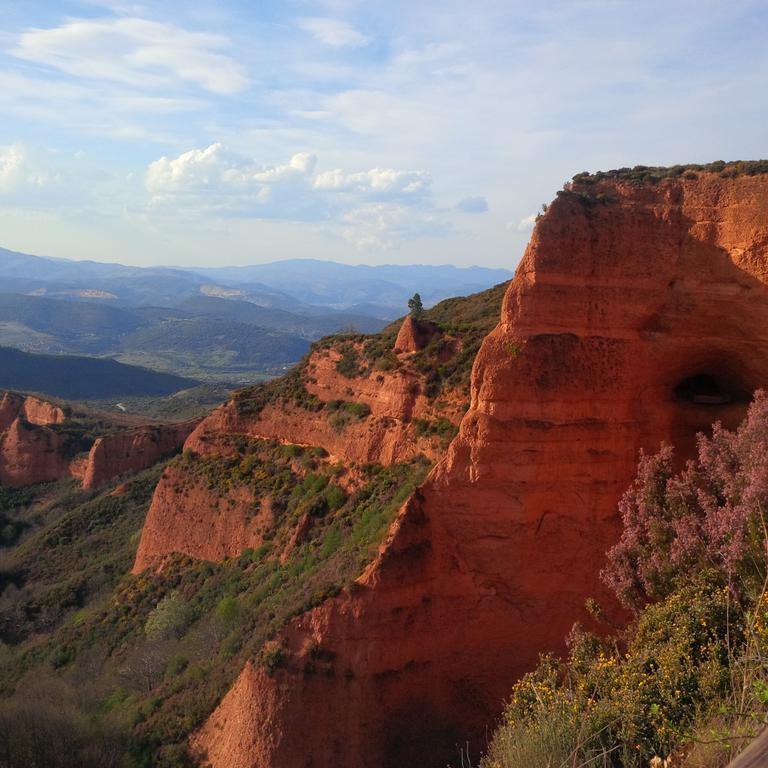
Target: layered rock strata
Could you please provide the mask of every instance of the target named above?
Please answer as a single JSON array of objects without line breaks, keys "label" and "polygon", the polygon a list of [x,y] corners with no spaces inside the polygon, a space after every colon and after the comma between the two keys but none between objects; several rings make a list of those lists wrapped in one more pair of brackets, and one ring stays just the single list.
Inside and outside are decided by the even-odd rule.
[{"label": "layered rock strata", "polygon": [[[265,404],[255,415],[236,397],[203,420],[186,441],[184,448],[200,456],[219,456],[232,454],[232,436],[323,448],[327,463],[341,463],[350,471],[368,463],[387,465],[404,462],[422,454],[434,460],[445,451],[445,442],[432,435],[419,433],[418,424],[441,418],[458,426],[464,407],[460,393],[451,390],[436,403],[424,394],[424,375],[404,364],[394,371],[372,371],[350,378],[339,372],[340,351],[332,347],[313,352],[304,369],[303,391],[317,403],[311,409],[284,398]],[[150,507],[134,565],[134,573],[161,565],[165,557],[176,551],[199,559],[215,561],[240,554],[246,548],[259,546],[265,533],[261,516],[252,516],[248,500],[221,499],[217,490],[208,488],[205,482],[185,476],[179,467],[169,467],[162,477]],[[346,410],[344,405],[354,405],[358,410]]]},{"label": "layered rock strata", "polygon": [[178,451],[197,424],[197,420],[184,423],[142,427],[138,429],[119,432],[97,438],[89,452],[82,482],[84,488],[89,489],[102,485],[127,472],[133,472],[148,468],[161,459]]}]

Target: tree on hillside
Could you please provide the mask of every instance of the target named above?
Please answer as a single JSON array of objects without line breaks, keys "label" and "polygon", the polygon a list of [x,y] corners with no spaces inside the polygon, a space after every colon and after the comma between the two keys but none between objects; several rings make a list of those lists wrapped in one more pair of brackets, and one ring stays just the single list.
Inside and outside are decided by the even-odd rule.
[{"label": "tree on hillside", "polygon": [[419,293],[415,293],[412,298],[408,300],[408,305],[410,316],[415,320],[419,320],[422,315],[424,310],[422,301]]}]

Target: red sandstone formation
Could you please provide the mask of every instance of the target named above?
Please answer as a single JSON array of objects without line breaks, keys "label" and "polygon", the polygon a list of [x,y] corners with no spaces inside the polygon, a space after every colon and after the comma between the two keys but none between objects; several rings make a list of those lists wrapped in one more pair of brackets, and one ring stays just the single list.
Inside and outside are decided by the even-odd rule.
[{"label": "red sandstone formation", "polygon": [[15,419],[0,436],[0,484],[16,487],[55,480],[67,476],[69,472],[69,462],[63,455],[64,437],[45,427],[31,425],[20,417]]},{"label": "red sandstone formation", "polygon": [[23,486],[70,477],[80,480],[86,489],[103,484],[127,472],[145,469],[164,457],[178,451],[197,422],[156,426],[146,426],[130,430],[119,431],[97,438],[88,454],[71,455],[71,436],[57,428],[66,423],[69,411],[36,397],[5,392],[0,400],[0,485]]},{"label": "red sandstone formation", "polygon": [[256,418],[238,413],[236,401],[231,401],[203,421],[186,443],[186,447],[202,454],[211,452],[211,445],[220,434],[243,434],[253,438],[274,439],[282,442],[323,447],[333,456],[350,463],[376,462],[386,464],[407,460],[419,453],[435,457],[436,449],[430,439],[419,440],[415,433],[413,418],[431,419],[443,416],[458,424],[463,412],[461,397],[456,393],[451,393],[437,406],[422,393],[423,376],[407,366],[392,372],[373,372],[369,375],[348,379],[335,369],[341,354],[333,348],[314,352],[308,364],[306,390],[323,402],[342,400],[366,404],[371,410],[370,417],[348,425],[341,431],[333,428],[325,411],[312,412],[283,402],[268,404]]},{"label": "red sandstone formation", "polygon": [[134,572],[161,565],[165,556],[172,551],[180,551],[188,554],[205,552],[205,558],[214,561],[221,560],[262,544],[265,535],[271,528],[273,513],[268,499],[261,500],[256,515],[253,507],[255,500],[251,492],[244,488],[236,490],[233,494],[221,495],[209,489],[205,480],[197,479],[190,482],[178,467],[167,468],[155,492],[139,545]]},{"label": "red sandstone formation", "polygon": [[69,461],[63,453],[66,437],[49,427],[60,424],[65,420],[64,411],[59,407],[34,397],[5,392],[0,403],[0,485],[20,486],[49,481],[67,476],[69,472]]},{"label": "red sandstone formation", "polygon": [[37,425],[46,426],[62,424],[67,418],[64,410],[60,407],[31,396],[26,396],[21,409],[21,413],[28,423]]},{"label": "red sandstone formation", "polygon": [[398,333],[394,346],[395,352],[414,353],[424,348],[435,335],[439,331],[431,324],[415,320],[412,316],[408,315],[404,320]]},{"label": "red sandstone formation", "polygon": [[0,404],[0,431],[8,428],[14,420],[20,417],[30,424],[41,426],[48,426],[62,423],[67,419],[64,410],[60,407],[30,395],[23,396],[10,392],[4,392]]},{"label": "red sandstone formation", "polygon": [[[694,433],[718,418],[732,426],[741,418],[752,390],[768,382],[768,176],[726,178],[704,173],[697,178],[675,178],[649,185],[610,180],[576,185],[558,196],[539,223],[506,296],[499,325],[485,341],[474,366],[471,406],[447,455],[417,494],[403,507],[375,561],[348,591],[294,620],[281,634],[282,666],[271,672],[250,663],[191,744],[214,768],[341,768],[439,766],[458,759],[455,745],[471,741],[475,760],[483,732],[493,723],[514,681],[546,650],[559,651],[587,596],[604,601],[609,613],[616,611],[598,578],[604,554],[617,535],[616,501],[633,477],[639,448],[655,450],[663,439],[690,451]],[[220,430],[237,429],[323,444],[312,416],[270,407],[249,425],[226,407],[204,424],[190,440],[202,448]],[[367,395],[381,412],[408,401],[403,395],[389,395]],[[348,450],[355,456],[369,455],[374,444],[356,433]],[[315,391],[321,396],[328,371],[318,359]],[[387,446],[382,458],[407,451],[400,444]]]},{"label": "red sandstone formation", "polygon": [[177,452],[196,425],[196,421],[177,424],[144,427],[134,430],[118,432],[98,438],[90,450],[83,478],[83,487],[87,489],[99,486],[127,472],[133,472],[148,468],[164,457]]},{"label": "red sandstone formation", "polygon": [[[367,375],[348,379],[335,369],[341,355],[331,347],[313,353],[306,369],[306,390],[324,403],[341,400],[364,404],[370,407],[370,415],[335,428],[326,410],[308,411],[293,404],[280,401],[266,405],[257,416],[240,412],[237,399],[230,401],[203,420],[183,446],[200,455],[228,454],[232,449],[222,437],[238,435],[306,446],[320,446],[328,452],[328,461],[354,465],[369,463],[390,464],[409,460],[420,453],[435,459],[443,450],[435,437],[418,436],[413,419],[447,418],[458,425],[463,409],[460,393],[450,392],[435,405],[421,392],[424,376],[405,365],[400,370],[384,372],[374,371]],[[160,565],[164,557],[173,552],[213,561],[237,555],[245,548],[259,546],[264,532],[260,520],[251,521],[246,511],[224,503],[201,482],[186,483],[175,468],[170,468],[163,476],[153,498],[134,564],[133,573]]]}]

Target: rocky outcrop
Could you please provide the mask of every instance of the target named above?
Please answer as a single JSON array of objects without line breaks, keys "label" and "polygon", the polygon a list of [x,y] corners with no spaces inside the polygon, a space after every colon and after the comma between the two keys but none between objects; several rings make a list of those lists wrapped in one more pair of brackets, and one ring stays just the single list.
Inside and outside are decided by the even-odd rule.
[{"label": "rocky outcrop", "polygon": [[376,463],[389,464],[407,460],[419,453],[435,457],[441,448],[429,437],[419,438],[414,419],[426,420],[444,418],[458,424],[466,406],[458,393],[450,392],[437,405],[424,394],[424,375],[405,364],[395,371],[374,371],[351,379],[336,370],[341,354],[332,347],[314,352],[306,366],[304,389],[322,405],[335,402],[349,402],[368,406],[370,415],[342,424],[335,424],[328,408],[308,409],[290,401],[280,400],[268,404],[255,415],[242,411],[237,400],[230,401],[204,420],[189,438],[186,447],[202,454],[216,452],[217,436],[239,434],[261,439],[272,439],[287,443],[322,447],[335,457],[347,463]]},{"label": "rocky outcrop", "polygon": [[0,436],[0,484],[17,487],[56,480],[69,475],[69,461],[64,454],[65,440],[63,436],[45,427],[31,425],[22,418],[18,416]]},{"label": "rocky outcrop", "polygon": [[89,452],[82,478],[83,487],[87,489],[97,487],[127,472],[134,472],[150,467],[161,459],[179,451],[184,442],[196,425],[197,420],[178,424],[149,426],[134,430],[118,432],[97,438]]},{"label": "rocky outcrop", "polygon": [[139,545],[134,566],[135,573],[161,565],[170,552],[178,552],[202,559],[220,561],[261,545],[272,526],[273,514],[268,498],[263,499],[256,505],[253,494],[246,487],[227,494],[220,493],[203,479],[190,479],[184,476],[183,469],[172,466],[166,469],[154,495]]},{"label": "rocky outcrop", "polygon": [[70,410],[33,396],[5,392],[0,400],[0,485],[24,486],[71,477],[81,482],[86,489],[101,485],[125,473],[147,468],[161,459],[178,451],[195,426],[197,422],[166,425],[151,425],[130,429],[99,423],[102,429],[109,430],[108,434],[95,438],[89,437],[81,422],[73,418]]},{"label": "rocky outcrop", "polygon": [[0,402],[0,485],[21,486],[54,480],[68,476],[70,459],[64,454],[68,438],[50,427],[62,424],[66,417],[62,408],[31,396],[24,396],[5,391]]},{"label": "rocky outcrop", "polygon": [[[505,299],[499,325],[485,341],[474,366],[471,406],[448,453],[421,490],[404,506],[377,558],[350,590],[292,621],[280,637],[282,665],[271,672],[250,664],[192,742],[193,749],[216,768],[442,766],[457,759],[457,745],[468,744],[476,760],[484,729],[493,724],[513,683],[545,650],[562,651],[564,637],[575,620],[589,621],[581,608],[587,595],[600,599],[610,617],[619,615],[598,579],[605,551],[618,534],[616,503],[633,476],[638,450],[655,450],[663,439],[679,445],[683,456],[692,449],[694,433],[719,419],[732,426],[740,419],[753,389],[768,383],[768,176],[723,177],[707,172],[653,183],[584,179],[559,195],[539,222]],[[310,667],[320,648],[324,664]]]},{"label": "rocky outcrop", "polygon": [[63,423],[66,419],[66,414],[63,408],[33,396],[25,396],[10,392],[4,392],[0,401],[0,430],[6,429],[19,417],[31,424],[41,426],[48,426]]},{"label": "rocky outcrop", "polygon": [[394,351],[402,353],[414,353],[424,349],[431,339],[439,333],[438,329],[432,324],[414,319],[410,314],[404,320],[399,330],[394,346]]},{"label": "rocky outcrop", "polygon": [[23,404],[20,411],[24,418],[31,424],[42,426],[58,425],[62,424],[66,421],[67,415],[64,409],[56,405],[32,396],[26,396],[23,400]]}]

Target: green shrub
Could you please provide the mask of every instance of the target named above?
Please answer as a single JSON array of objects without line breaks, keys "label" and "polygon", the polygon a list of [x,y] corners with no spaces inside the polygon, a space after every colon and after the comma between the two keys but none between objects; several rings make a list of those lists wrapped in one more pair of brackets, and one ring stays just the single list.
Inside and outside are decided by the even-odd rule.
[{"label": "green shrub", "polygon": [[164,597],[150,614],[144,625],[144,632],[149,639],[164,640],[173,637],[182,637],[190,622],[191,616],[188,604],[180,594],[174,591]]},{"label": "green shrub", "polygon": [[523,768],[520,756],[551,747],[552,738],[559,745],[555,754],[568,756],[579,764],[597,764],[633,768],[645,768],[654,756],[665,757],[692,741],[702,713],[722,709],[731,689],[734,649],[743,649],[743,613],[730,601],[727,591],[703,581],[680,589],[663,601],[646,608],[630,635],[626,652],[622,653],[618,645],[577,630],[573,633],[567,662],[545,658],[534,673],[526,676],[515,686],[501,725],[482,764],[484,768]]},{"label": "green shrub", "polygon": [[219,602],[216,607],[216,618],[225,630],[229,630],[236,626],[240,619],[240,607],[238,602],[233,596],[225,596]]},{"label": "green shrub", "polygon": [[335,363],[335,370],[345,377],[351,379],[360,376],[362,372],[359,362],[358,353],[353,344],[348,342],[341,345],[338,349],[341,355],[340,359]]}]

